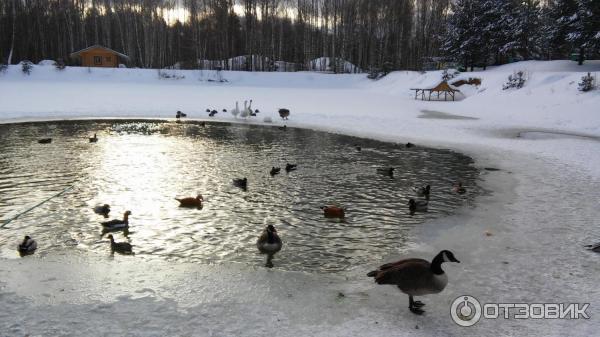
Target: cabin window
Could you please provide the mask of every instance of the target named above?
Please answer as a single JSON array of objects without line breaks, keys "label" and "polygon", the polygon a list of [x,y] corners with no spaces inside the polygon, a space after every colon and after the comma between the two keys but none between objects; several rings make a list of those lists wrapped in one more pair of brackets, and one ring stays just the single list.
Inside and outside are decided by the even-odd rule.
[{"label": "cabin window", "polygon": [[102,57],[100,56],[94,56],[94,64],[97,65],[102,65]]},{"label": "cabin window", "polygon": [[112,62],[112,57],[110,56],[108,56],[105,58],[106,62]]}]

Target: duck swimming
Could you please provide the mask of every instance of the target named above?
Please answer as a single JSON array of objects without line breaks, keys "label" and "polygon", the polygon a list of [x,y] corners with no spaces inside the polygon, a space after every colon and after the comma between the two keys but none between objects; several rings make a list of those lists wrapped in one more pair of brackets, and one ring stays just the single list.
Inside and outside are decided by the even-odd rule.
[{"label": "duck swimming", "polygon": [[110,229],[114,229],[127,228],[128,226],[128,216],[132,214],[131,211],[126,211],[123,216],[123,220],[116,219],[100,223],[106,228]]},{"label": "duck swimming", "polygon": [[297,169],[297,164],[291,164],[287,163],[285,169],[287,173],[288,171],[288,173]]},{"label": "duck swimming", "polygon": [[408,204],[410,213],[412,216],[416,211],[425,212],[426,212],[428,208],[428,201],[423,200],[415,201],[414,199],[410,199]]},{"label": "duck swimming", "polygon": [[279,174],[281,170],[281,168],[277,167],[272,167],[272,169],[270,171],[270,175],[273,176]]},{"label": "duck swimming", "polygon": [[94,136],[89,138],[89,142],[92,143],[96,143],[98,140],[96,133],[94,133]]},{"label": "duck swimming", "polygon": [[384,175],[386,175],[392,177],[394,173],[395,168],[393,167],[388,167],[386,168],[377,168],[377,173]]},{"label": "duck swimming", "polygon": [[110,206],[107,204],[103,204],[105,205],[100,205],[93,208],[94,213],[101,215],[102,215],[107,218],[110,211]]},{"label": "duck swimming", "polygon": [[38,140],[38,143],[43,144],[50,144],[52,142],[52,138],[46,138]]},{"label": "duck swimming", "polygon": [[429,184],[424,187],[415,187],[413,188],[418,196],[421,197],[426,197],[428,200],[430,195],[430,190],[431,188]]},{"label": "duck swimming", "polygon": [[178,206],[183,207],[191,207],[202,208],[203,196],[199,194],[194,198],[195,197],[179,198],[175,198],[175,200],[179,201],[180,205]]},{"label": "duck swimming", "polygon": [[261,254],[267,254],[267,260],[265,266],[270,268],[273,267],[272,259],[275,254],[281,250],[282,246],[282,241],[278,235],[276,230],[273,225],[268,225],[257,240],[257,247]]},{"label": "duck swimming", "polygon": [[424,314],[424,310],[421,309],[425,304],[419,301],[414,301],[413,296],[419,296],[439,293],[446,287],[449,278],[441,268],[441,264],[445,262],[452,262],[461,263],[454,257],[453,253],[447,250],[442,250],[435,256],[431,262],[417,258],[410,258],[382,265],[376,270],[369,272],[366,276],[374,278],[377,284],[385,284],[396,285],[401,291],[409,296],[409,310],[418,315]]},{"label": "duck swimming", "polygon": [[247,178],[235,178],[237,179],[233,179],[233,185],[242,189],[245,190],[247,189]]},{"label": "duck swimming", "polygon": [[115,242],[112,234],[109,234],[108,237],[110,239],[111,249],[111,253],[117,252],[117,253],[129,255],[133,253],[131,244],[127,242]]},{"label": "duck swimming", "polygon": [[29,236],[25,236],[23,241],[18,245],[18,250],[20,255],[22,256],[27,255],[35,253],[34,252],[37,248],[37,244],[35,240],[34,240]]},{"label": "duck swimming", "polygon": [[323,206],[320,208],[324,211],[324,216],[330,218],[344,218],[345,216],[345,211],[343,208],[335,206]]},{"label": "duck swimming", "polygon": [[456,193],[460,194],[464,194],[466,193],[466,189],[462,186],[462,182],[458,181],[453,187],[453,191]]}]

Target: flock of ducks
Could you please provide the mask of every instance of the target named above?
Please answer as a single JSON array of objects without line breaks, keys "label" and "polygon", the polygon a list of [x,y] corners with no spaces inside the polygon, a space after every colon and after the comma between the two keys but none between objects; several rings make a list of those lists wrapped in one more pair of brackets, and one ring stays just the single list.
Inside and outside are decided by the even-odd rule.
[{"label": "flock of ducks", "polygon": [[[235,101],[235,107],[230,110],[230,112],[234,118],[238,119],[238,116],[245,119],[249,117],[256,117],[260,113],[260,109],[253,109],[252,107],[253,99],[245,100],[243,109],[240,109],[239,105],[239,101]],[[280,108],[278,112],[280,116],[283,120],[287,120],[290,115],[290,110],[286,108]],[[207,108],[206,111],[209,117],[213,117],[219,113],[219,111],[215,109]],[[175,117],[179,122],[181,118],[187,117],[188,115],[178,110]],[[272,122],[271,117],[265,117],[264,122]],[[221,112],[226,113],[229,111],[226,109],[222,109]]]},{"label": "flock of ducks", "polygon": [[[444,289],[448,281],[447,276],[440,266],[445,262],[459,262],[451,251],[442,250],[435,256],[431,262],[416,258],[405,259],[383,265],[366,275],[373,278],[377,284],[385,284],[396,285],[401,291],[409,296],[409,309],[412,313],[420,315],[424,313],[422,307],[426,304],[414,300],[414,296],[439,293]],[[280,251],[283,245],[282,241],[273,225],[267,225],[258,238],[256,244],[258,251],[262,254],[267,255],[265,267],[272,268],[274,255]],[[427,211],[431,193],[431,185],[413,188],[416,196],[423,199],[416,200],[413,198],[409,199],[408,206],[410,214]],[[103,233],[122,230],[128,230],[131,211],[127,210],[123,214],[123,218],[101,222]],[[111,254],[115,252],[122,254],[134,254],[132,245],[127,242],[115,242],[113,235],[109,234]],[[204,201],[203,195],[199,194],[195,197],[175,198],[181,207],[201,209]],[[18,246],[18,251],[21,256],[33,254],[37,248],[37,243],[29,236],[25,236],[23,240]],[[330,205],[321,207],[324,217],[345,219],[346,210],[338,206]],[[239,111],[238,101],[235,108],[231,111],[235,118],[242,117],[255,116],[259,110],[251,111],[252,99],[249,106],[244,101],[244,110]],[[107,218],[111,208],[107,203],[93,208],[94,212]],[[233,179],[233,185],[246,191],[249,180],[245,177]],[[388,176],[393,178],[395,167],[376,168],[377,173]],[[453,192],[460,194],[467,193],[461,182],[457,182],[453,188]],[[285,169],[288,173],[297,169],[297,164],[286,163]],[[279,109],[281,119],[287,119],[289,115],[289,109]],[[281,172],[281,167],[272,167],[269,173],[273,177]],[[37,141],[42,144],[52,143],[51,137]],[[600,252],[600,243],[587,248]],[[177,111],[176,118],[187,117],[182,111]],[[207,109],[209,116],[214,116],[218,111]],[[98,141],[97,134],[88,139],[94,143]],[[356,151],[361,151],[361,146],[355,145]],[[406,148],[413,147],[413,143],[407,143]]]}]

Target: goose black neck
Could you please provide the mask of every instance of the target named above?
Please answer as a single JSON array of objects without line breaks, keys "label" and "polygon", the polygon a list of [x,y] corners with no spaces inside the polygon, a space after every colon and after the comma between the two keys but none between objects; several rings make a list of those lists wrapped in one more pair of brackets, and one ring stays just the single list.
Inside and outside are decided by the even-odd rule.
[{"label": "goose black neck", "polygon": [[444,272],[441,267],[441,264],[444,262],[442,254],[439,254],[435,256],[431,263],[431,268],[432,272],[436,275],[440,275],[444,274]]},{"label": "goose black neck", "polygon": [[274,232],[268,231],[267,232],[267,241],[270,245],[271,244],[275,243],[275,237],[273,233]]}]

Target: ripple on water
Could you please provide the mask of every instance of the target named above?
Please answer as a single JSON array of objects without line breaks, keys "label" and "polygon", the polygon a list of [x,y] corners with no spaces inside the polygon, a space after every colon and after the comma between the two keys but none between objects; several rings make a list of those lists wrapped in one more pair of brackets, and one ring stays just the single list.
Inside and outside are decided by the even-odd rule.
[{"label": "ripple on water", "polygon": [[[373,261],[407,244],[410,229],[429,219],[450,214],[478,192],[475,182],[478,173],[470,158],[447,150],[416,148],[319,132],[291,128],[285,133],[276,127],[218,124],[209,124],[205,127],[188,123],[109,121],[79,121],[0,125],[0,218],[4,220],[71,186],[70,190],[17,219],[0,232],[0,256],[15,256],[14,247],[21,236],[28,234],[39,240],[39,252],[64,252],[80,254],[109,254],[109,246],[99,222],[106,220],[91,211],[96,204],[111,204],[110,218],[120,218],[125,210],[132,210],[129,233],[113,232],[117,241],[129,240],[134,246],[136,258],[159,258],[178,261],[263,263],[264,257],[256,253],[255,240],[266,224],[274,224],[284,241],[284,248],[274,259],[276,267],[291,270],[333,272]],[[428,212],[410,216],[407,211],[408,198],[414,197],[412,187],[432,184],[432,196]],[[206,201],[202,210],[179,208],[175,197],[192,196],[202,193]],[[320,205],[337,204],[347,209],[347,218],[342,221],[323,218]],[[287,162],[298,164],[298,171],[270,176],[269,171],[272,166],[284,167]],[[471,192],[466,196],[452,194],[452,182],[460,179]],[[394,178],[377,174],[376,167],[391,166],[397,168]],[[232,178],[248,177],[247,192],[231,185]],[[37,144],[37,138],[53,137],[52,144]],[[89,144],[87,138],[95,132],[100,142]],[[359,143],[363,150],[357,153],[353,145]]]}]

